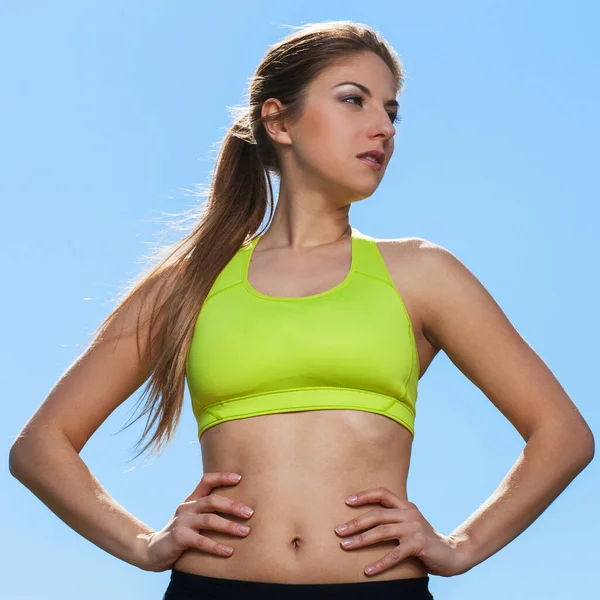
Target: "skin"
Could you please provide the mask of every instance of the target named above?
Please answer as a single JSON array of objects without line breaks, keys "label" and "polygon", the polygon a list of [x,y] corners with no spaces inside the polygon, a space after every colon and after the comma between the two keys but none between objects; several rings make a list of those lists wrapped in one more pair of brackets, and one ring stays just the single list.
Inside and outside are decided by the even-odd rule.
[{"label": "skin", "polygon": [[[592,431],[545,362],[520,335],[483,285],[450,251],[420,238],[377,241],[393,282],[404,301],[415,332],[421,377],[440,348],[514,427],[527,443],[511,470],[486,502],[448,536],[436,532],[405,492],[412,442],[409,430],[385,416],[354,410],[325,410],[263,416],[222,423],[208,430],[201,439],[204,468],[202,479],[164,528],[155,532],[113,501],[77,455],[103,421],[142,384],[146,377],[134,336],[124,336],[116,346],[108,339],[92,346],[70,367],[20,433],[10,452],[10,470],[76,531],[113,555],[147,570],[161,571],[170,568],[215,577],[286,583],[363,582],[367,565],[376,564],[375,580],[425,577],[426,572],[447,577],[465,572],[497,552],[532,524],[595,455]],[[307,111],[300,123],[268,125],[283,167],[279,202],[274,223],[256,245],[248,273],[249,283],[265,295],[298,297],[325,292],[342,281],[350,267],[349,205],[374,193],[387,167],[377,171],[355,158],[358,152],[382,147],[390,160],[395,132],[383,101],[391,96],[391,74],[377,56],[364,55],[331,68],[312,84]],[[334,82],[355,79],[373,89],[373,97],[361,103],[349,97],[358,90],[330,90]],[[248,522],[253,530],[236,538],[231,526],[246,521],[239,510],[244,503],[256,510]],[[139,305],[113,325],[135,324]],[[225,483],[228,471],[243,474],[240,484]],[[353,526],[350,536],[333,531],[342,522]],[[345,550],[338,542],[351,536],[358,542]],[[223,543],[235,546],[232,556],[221,555]],[[264,103],[263,112],[276,110],[277,100]],[[354,506],[343,501],[353,493],[360,498]]]},{"label": "skin", "polygon": [[[172,568],[206,576],[281,583],[336,583],[423,577],[428,573],[422,561],[413,555],[374,577],[366,575],[363,570],[399,545],[393,539],[350,550],[343,549],[334,528],[377,506],[353,507],[345,503],[346,496],[383,485],[405,502],[412,438],[408,430],[383,415],[351,410],[322,410],[260,416],[223,423],[208,430],[201,439],[204,472],[232,471],[244,475],[239,485],[215,488],[214,493],[242,502],[256,511],[250,519],[219,513],[228,520],[249,525],[251,532],[237,539],[229,533],[200,529],[200,533],[235,548],[230,558],[187,549]],[[300,297],[331,289],[345,278],[350,268],[349,210],[351,203],[372,195],[381,181],[394,148],[395,126],[391,123],[397,109],[384,104],[397,96],[392,75],[380,57],[369,53],[326,70],[310,85],[308,105],[301,121],[290,127],[286,123],[270,124],[268,130],[281,159],[282,173],[278,202],[272,224],[256,246],[247,277],[256,290],[272,296]],[[437,352],[424,335],[416,304],[411,298],[411,257],[416,245],[409,239],[377,242],[393,279],[403,297],[415,330],[422,375]],[[387,156],[380,172],[360,162],[355,155],[370,149],[382,149]],[[374,96],[363,101],[342,99],[363,92],[350,84],[331,90],[336,83],[349,80],[368,86]],[[263,104],[263,116],[282,107],[278,100],[272,99]]]},{"label": "skin", "polygon": [[[529,527],[595,455],[593,433],[562,386],[538,354],[517,331],[490,293],[459,259],[443,247],[420,238],[376,241],[393,282],[404,301],[415,332],[421,378],[440,349],[517,430],[527,444],[511,470],[486,502],[448,536],[437,532],[407,495],[406,486],[412,443],[410,431],[385,416],[354,410],[323,410],[261,416],[222,423],[206,431],[201,440],[204,472],[235,472],[244,475],[239,485],[218,488],[217,494],[248,505],[256,511],[248,521],[253,530],[236,540],[230,530],[201,530],[209,539],[235,547],[231,557],[186,550],[173,568],[216,577],[284,583],[327,583],[418,578],[430,574],[448,576],[464,573],[494,554]],[[393,96],[391,73],[378,57],[368,53],[326,71],[310,86],[307,112],[297,125],[269,125],[269,132],[281,156],[283,168],[279,202],[272,226],[256,244],[248,272],[248,282],[261,293],[272,296],[297,297],[323,292],[342,282],[350,268],[349,205],[372,194],[380,183],[393,150],[394,128],[384,102]],[[343,98],[359,92],[353,87],[330,90],[335,83],[356,80],[374,91],[361,107]],[[357,153],[378,147],[386,152],[386,163],[379,172],[355,158]],[[358,543],[345,550],[339,542],[352,536]],[[353,526],[350,535],[334,532],[343,523]],[[354,493],[360,500],[353,506],[344,500]],[[264,104],[263,112],[272,110],[276,100]],[[369,576],[365,569],[374,563],[376,572]]]}]

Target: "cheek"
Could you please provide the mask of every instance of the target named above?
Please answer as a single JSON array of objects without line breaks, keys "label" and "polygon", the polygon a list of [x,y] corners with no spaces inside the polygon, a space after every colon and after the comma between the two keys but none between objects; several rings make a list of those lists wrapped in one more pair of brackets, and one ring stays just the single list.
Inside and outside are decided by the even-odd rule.
[{"label": "cheek", "polygon": [[299,160],[310,164],[320,170],[329,171],[340,167],[352,157],[352,152],[357,143],[353,139],[351,124],[341,111],[333,109],[315,108],[303,124],[301,137],[297,141],[297,153]]},{"label": "cheek", "polygon": [[294,159],[299,169],[317,173],[321,178],[344,182],[354,175],[353,168],[357,168],[356,173],[360,177],[360,165],[355,155],[365,148],[365,134],[350,103],[346,106],[337,100],[320,99],[311,102],[303,114],[301,122],[294,133]]},{"label": "cheek", "polygon": [[322,131],[314,131],[312,134],[307,130],[302,139],[296,143],[295,153],[298,163],[302,167],[323,172],[329,171],[336,166],[339,160],[339,152],[332,143],[329,133]]}]

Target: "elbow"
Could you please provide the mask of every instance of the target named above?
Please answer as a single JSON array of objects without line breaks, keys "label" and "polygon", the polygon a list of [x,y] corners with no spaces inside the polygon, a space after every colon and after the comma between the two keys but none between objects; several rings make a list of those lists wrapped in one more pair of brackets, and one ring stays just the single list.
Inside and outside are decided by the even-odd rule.
[{"label": "elbow", "polygon": [[9,452],[9,470],[12,476],[19,479],[26,468],[30,468],[38,462],[37,458],[39,457],[41,452],[38,443],[40,439],[34,431],[23,430],[12,445]]},{"label": "elbow", "polygon": [[16,444],[11,447],[9,454],[9,472],[13,477],[18,478],[18,474],[19,466],[22,461],[20,456],[21,450]]},{"label": "elbow", "polygon": [[584,468],[593,460],[595,453],[595,440],[592,431],[587,424],[578,424],[575,426],[567,427],[563,424],[558,424],[553,424],[537,429],[532,437],[543,437],[550,440],[553,446],[562,448],[562,453],[564,457],[568,457],[569,461],[576,463]]},{"label": "elbow", "polygon": [[593,459],[595,454],[595,440],[592,432],[590,428],[586,426],[586,427],[576,433],[576,435],[572,438],[571,446],[573,450],[580,459],[583,467],[587,466]]},{"label": "elbow", "polygon": [[10,474],[17,478],[19,473],[28,461],[26,457],[28,453],[28,448],[31,444],[34,435],[30,427],[24,426],[17,436],[10,448],[9,455],[9,470]]},{"label": "elbow", "polygon": [[586,464],[588,464],[593,460],[595,453],[595,442],[593,434],[591,430],[592,429],[588,429],[586,433],[586,456],[587,460]]},{"label": "elbow", "polygon": [[38,470],[47,470],[47,460],[58,457],[63,453],[71,453],[74,449],[68,438],[57,430],[48,427],[42,428],[25,428],[18,436],[10,448],[9,455],[9,472],[16,478],[22,481],[25,474]]},{"label": "elbow", "polygon": [[20,437],[11,447],[9,453],[9,470],[12,476],[18,479],[23,470],[27,465],[32,463],[32,457],[31,452],[29,449],[31,440]]}]

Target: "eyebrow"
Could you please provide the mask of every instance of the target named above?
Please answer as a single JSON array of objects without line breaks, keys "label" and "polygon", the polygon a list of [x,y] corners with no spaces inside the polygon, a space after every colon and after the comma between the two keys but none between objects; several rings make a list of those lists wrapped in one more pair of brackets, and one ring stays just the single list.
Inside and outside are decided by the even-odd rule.
[{"label": "eyebrow", "polygon": [[[365,86],[359,83],[350,81],[346,81],[341,83],[336,84],[332,89],[340,86],[349,84],[357,87],[363,91],[368,97],[372,97],[371,91]],[[390,99],[385,102],[385,106],[391,106],[398,107],[399,103],[394,99]]]}]

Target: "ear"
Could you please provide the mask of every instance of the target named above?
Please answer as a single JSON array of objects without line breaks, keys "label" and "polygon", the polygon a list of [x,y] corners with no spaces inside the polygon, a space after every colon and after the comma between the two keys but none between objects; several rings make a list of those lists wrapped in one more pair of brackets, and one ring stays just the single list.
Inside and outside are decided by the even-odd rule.
[{"label": "ear", "polygon": [[282,111],[285,107],[281,101],[275,98],[270,98],[264,102],[261,111],[261,116],[265,129],[273,142],[285,145],[291,145],[291,139],[284,121],[281,119],[265,120],[265,116],[273,117]]}]

